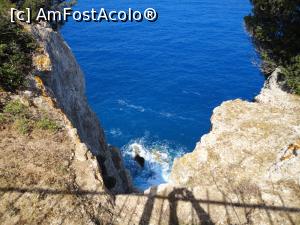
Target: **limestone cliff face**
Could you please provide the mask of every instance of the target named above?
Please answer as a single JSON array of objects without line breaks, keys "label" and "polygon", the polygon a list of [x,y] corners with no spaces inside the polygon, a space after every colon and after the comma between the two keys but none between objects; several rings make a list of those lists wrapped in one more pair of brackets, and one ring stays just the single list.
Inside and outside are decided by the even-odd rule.
[{"label": "limestone cliff face", "polygon": [[[237,180],[243,177],[258,184],[256,181],[267,182],[271,180],[276,181],[280,179],[274,175],[276,165],[281,164],[276,170],[276,173],[287,173],[281,177],[284,180],[294,180],[299,186],[300,159],[299,154],[300,148],[299,144],[300,138],[300,97],[286,93],[279,89],[276,83],[278,71],[277,69],[266,83],[260,94],[256,98],[256,102],[248,102],[240,100],[227,101],[220,106],[214,109],[211,120],[212,126],[211,132],[203,136],[193,152],[175,160],[172,172],[172,181],[177,184],[188,184],[193,185],[197,183],[206,184],[210,184],[212,181],[203,175],[211,176],[215,173],[221,173],[227,177],[231,177]],[[289,165],[290,171],[280,170],[283,165]]]},{"label": "limestone cliff face", "polygon": [[132,189],[118,149],[107,146],[104,135],[96,116],[89,107],[86,99],[83,75],[71,51],[59,34],[45,25],[39,24],[29,28],[41,46],[33,61],[36,67],[31,92],[26,91],[11,98],[18,98],[28,106],[33,115],[47,113],[62,125],[62,130],[53,134],[43,131],[35,130],[28,136],[20,136],[11,125],[0,126],[0,224],[7,224],[161,224],[171,225],[182,224],[281,224],[300,224],[300,97],[283,92],[277,85],[278,70],[269,78],[255,102],[236,100],[225,102],[214,110],[211,120],[212,126],[211,132],[203,136],[193,152],[175,160],[170,182],[150,189],[142,193],[125,194],[112,196],[107,192],[107,188],[116,193],[123,193]]},{"label": "limestone cliff face", "polygon": [[[212,128],[211,132],[203,136],[193,152],[175,160],[171,175],[171,182],[151,188],[142,195],[121,195],[116,197],[116,215],[121,215],[116,220],[120,224],[124,223],[135,224],[253,224],[265,225],[270,224],[300,224],[300,102],[300,97],[288,94],[280,90],[277,84],[278,69],[268,80],[254,103],[240,100],[227,101],[215,109],[211,118]],[[125,202],[132,202],[124,207],[120,208]]]},{"label": "limestone cliff face", "polygon": [[[116,195],[113,207],[108,207],[109,215],[107,224],[300,224],[300,218],[300,97],[283,92],[277,85],[278,69],[268,80],[255,102],[243,101],[239,99],[225,102],[214,110],[211,120],[212,126],[211,132],[203,136],[193,152],[175,160],[171,176],[171,181],[167,184],[152,188],[144,193],[128,195]],[[35,81],[41,90],[43,95],[48,96],[60,108],[76,129],[70,129],[70,136],[78,135],[82,142],[76,148],[74,162],[76,177],[76,184],[83,189],[101,191],[101,180],[113,192],[118,193],[127,192],[130,188],[127,174],[118,150],[107,146],[103,132],[95,115],[89,107],[86,99],[83,75],[72,53],[59,34],[46,27],[38,25],[31,30],[42,46],[41,54],[37,55],[34,60],[37,68],[37,75],[41,78],[41,82]],[[97,157],[102,174],[101,178],[95,175],[95,169],[85,170],[95,164],[89,150]],[[94,209],[92,215],[103,221],[102,215],[96,212],[99,207],[96,203],[103,200],[94,199],[90,201]]]},{"label": "limestone cliff face", "polygon": [[96,115],[89,107],[85,94],[85,83],[83,74],[70,49],[58,32],[54,31],[46,25],[39,24],[31,27],[32,33],[38,41],[41,47],[40,53],[34,57],[34,61],[37,68],[36,75],[41,78],[44,86],[45,94],[50,96],[69,119],[77,130],[79,136],[82,142],[86,144],[88,148],[98,159],[104,181],[107,187],[114,193],[119,193],[128,192],[131,188],[130,183],[130,179],[123,165],[122,160],[117,150],[109,148],[105,140],[104,134]]},{"label": "limestone cliff face", "polygon": [[[276,70],[268,80],[255,102],[248,102],[240,100],[227,101],[215,109],[211,118],[212,128],[211,132],[203,136],[193,152],[175,160],[171,176],[172,185],[189,187],[199,191],[208,190],[210,198],[219,200],[226,199],[231,202],[254,203],[275,206],[300,207],[300,97],[283,92],[277,85],[277,78],[279,70]],[[279,213],[273,210],[268,210],[269,215],[255,207],[244,215],[238,210],[236,214],[231,215],[225,211],[215,209],[211,211],[214,221],[221,224],[225,223],[229,219],[233,223],[240,223],[267,224],[271,221],[275,224],[291,224],[291,220],[297,225],[300,221],[299,214]]]}]

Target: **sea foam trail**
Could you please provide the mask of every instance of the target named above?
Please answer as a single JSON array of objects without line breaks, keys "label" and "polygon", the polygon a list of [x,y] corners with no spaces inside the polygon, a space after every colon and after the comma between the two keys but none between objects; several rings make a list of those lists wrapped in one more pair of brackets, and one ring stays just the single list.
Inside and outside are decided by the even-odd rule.
[{"label": "sea foam trail", "polygon": [[147,112],[152,113],[165,118],[170,119],[178,119],[183,120],[194,121],[194,119],[192,118],[181,116],[173,113],[167,112],[161,111],[163,112],[156,111],[150,108],[146,108],[142,106],[129,103],[127,100],[120,99],[117,101],[120,106],[135,110],[141,113]]},{"label": "sea foam trail", "polygon": [[[170,173],[174,158],[182,156],[184,154],[184,150],[180,148],[176,150],[171,148],[168,143],[163,143],[155,142],[149,144],[145,138],[139,138],[131,141],[126,145],[122,148],[122,152],[125,159],[126,165],[132,174],[134,185],[140,189],[145,190],[150,187],[164,183],[168,181]],[[138,154],[145,159],[145,165],[143,169],[138,163],[134,161],[135,154]]]},{"label": "sea foam trail", "polygon": [[144,112],[145,110],[146,109],[141,106],[138,106],[133,104],[129,104],[127,101],[123,100],[118,100],[118,104],[119,104],[126,107],[134,109],[140,112]]}]

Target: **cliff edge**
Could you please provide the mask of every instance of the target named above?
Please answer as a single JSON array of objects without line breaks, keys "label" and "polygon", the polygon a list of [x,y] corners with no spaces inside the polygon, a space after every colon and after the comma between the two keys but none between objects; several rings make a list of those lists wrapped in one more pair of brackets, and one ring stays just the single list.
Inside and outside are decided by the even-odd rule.
[{"label": "cliff edge", "polygon": [[[117,212],[121,214],[120,221],[126,221],[132,224],[282,224],[300,224],[300,97],[286,93],[277,86],[277,78],[279,70],[276,70],[266,82],[264,87],[254,102],[243,101],[239,99],[225,102],[220,106],[214,109],[211,119],[212,129],[209,133],[203,136],[193,152],[175,160],[171,174],[170,183],[151,188],[143,194],[129,197],[122,195],[116,196],[117,207],[126,202],[133,202],[124,208],[118,208]],[[137,203],[141,207],[136,207]]]},{"label": "cliff edge", "polygon": [[124,166],[119,151],[115,148],[108,146],[96,115],[91,110],[86,100],[83,75],[71,51],[59,34],[44,24],[24,27],[33,34],[40,46],[33,59],[36,69],[30,77],[29,89],[15,94],[1,92],[0,99],[0,224],[175,224],[300,224],[300,97],[283,92],[277,85],[278,70],[269,78],[255,102],[243,101],[239,99],[225,102],[214,110],[211,120],[212,129],[208,134],[203,136],[193,152],[175,160],[170,182],[151,188],[143,193],[126,194],[132,190],[129,176]]},{"label": "cliff edge", "polygon": [[34,60],[37,70],[35,73],[39,78],[43,82],[37,85],[41,85],[45,95],[48,96],[55,102],[55,106],[61,109],[71,122],[73,126],[77,129],[78,134],[82,142],[86,144],[88,148],[98,159],[105,185],[112,193],[123,193],[130,192],[132,188],[129,175],[124,166],[120,154],[117,149],[107,145],[102,128],[96,115],[90,108],[87,101],[85,93],[85,85],[84,76],[76,60],[67,44],[63,40],[59,33],[54,31],[45,24],[41,23],[31,27],[31,31],[41,47],[40,54],[35,55]]},{"label": "cliff edge", "polygon": [[61,37],[59,33],[54,31],[46,24],[41,23],[32,26],[24,25],[24,29],[35,37],[39,46],[33,58],[35,70],[29,75],[27,88],[16,93],[0,91],[0,224],[110,224],[114,200],[112,193],[129,193],[132,189],[130,178],[124,166],[118,149],[107,145],[101,126],[96,116],[90,108],[86,100],[83,74],[70,49]]}]

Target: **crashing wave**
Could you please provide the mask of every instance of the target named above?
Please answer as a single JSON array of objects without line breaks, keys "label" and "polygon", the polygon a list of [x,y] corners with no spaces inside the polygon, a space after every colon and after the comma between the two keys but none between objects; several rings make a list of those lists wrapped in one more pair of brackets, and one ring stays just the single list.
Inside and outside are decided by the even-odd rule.
[{"label": "crashing wave", "polygon": [[[139,138],[131,141],[126,145],[122,148],[122,152],[125,159],[126,166],[130,171],[132,175],[134,184],[137,188],[144,190],[152,186],[164,183],[168,181],[170,173],[174,158],[182,156],[185,153],[183,148],[176,149],[172,148],[170,143],[154,142],[150,143],[146,138]],[[133,159],[137,154],[145,159],[145,164],[143,168]]]}]

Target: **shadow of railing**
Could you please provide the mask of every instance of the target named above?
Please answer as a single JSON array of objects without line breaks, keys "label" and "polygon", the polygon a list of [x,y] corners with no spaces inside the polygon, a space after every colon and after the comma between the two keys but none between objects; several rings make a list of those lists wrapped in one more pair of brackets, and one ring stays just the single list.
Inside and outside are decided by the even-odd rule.
[{"label": "shadow of railing", "polygon": [[157,192],[157,187],[154,187],[150,189],[149,197],[147,199],[142,215],[140,219],[139,225],[148,224],[150,220],[152,211],[153,209],[155,198],[155,196]]},{"label": "shadow of railing", "polygon": [[169,224],[180,224],[179,221],[177,210],[178,198],[179,195],[182,202],[183,200],[188,201],[192,202],[192,207],[195,211],[197,215],[199,221],[201,221],[201,225],[212,225],[214,224],[211,219],[208,213],[206,213],[204,209],[197,202],[192,192],[187,189],[183,188],[179,188],[172,191],[168,196],[168,197],[170,203],[169,207],[170,209],[169,220]]},{"label": "shadow of railing", "polygon": [[[151,189],[149,194],[139,193],[134,193],[126,195],[125,201],[122,206],[120,210],[122,210],[126,205],[126,201],[129,201],[129,196],[134,196],[147,198],[144,207],[143,212],[139,224],[149,224],[155,201],[155,200],[160,199],[169,201],[169,224],[175,225],[179,223],[178,213],[177,211],[178,201],[187,202],[191,203],[192,207],[196,213],[199,221],[204,221],[200,224],[213,224],[212,220],[209,214],[209,207],[214,206],[212,205],[218,206],[239,208],[248,209],[258,209],[263,210],[267,212],[271,211],[289,213],[300,213],[300,208],[296,207],[289,207],[284,205],[284,202],[282,206],[270,205],[263,203],[253,204],[255,203],[237,202],[228,201],[224,197],[222,201],[209,199],[209,195],[207,192],[207,199],[195,198],[192,191],[187,190],[189,189],[181,188],[175,189],[167,195],[157,195],[157,187],[151,188]],[[0,192],[4,193],[15,192],[24,194],[25,193],[45,194],[54,195],[73,195],[80,196],[107,195],[107,192],[102,192],[82,190],[69,191],[69,190],[48,189],[42,188],[29,188],[7,187],[0,187]],[[205,211],[200,205],[206,204],[208,207],[208,211]],[[291,224],[294,224],[290,216],[289,218]],[[120,216],[120,211],[118,215]]]}]

